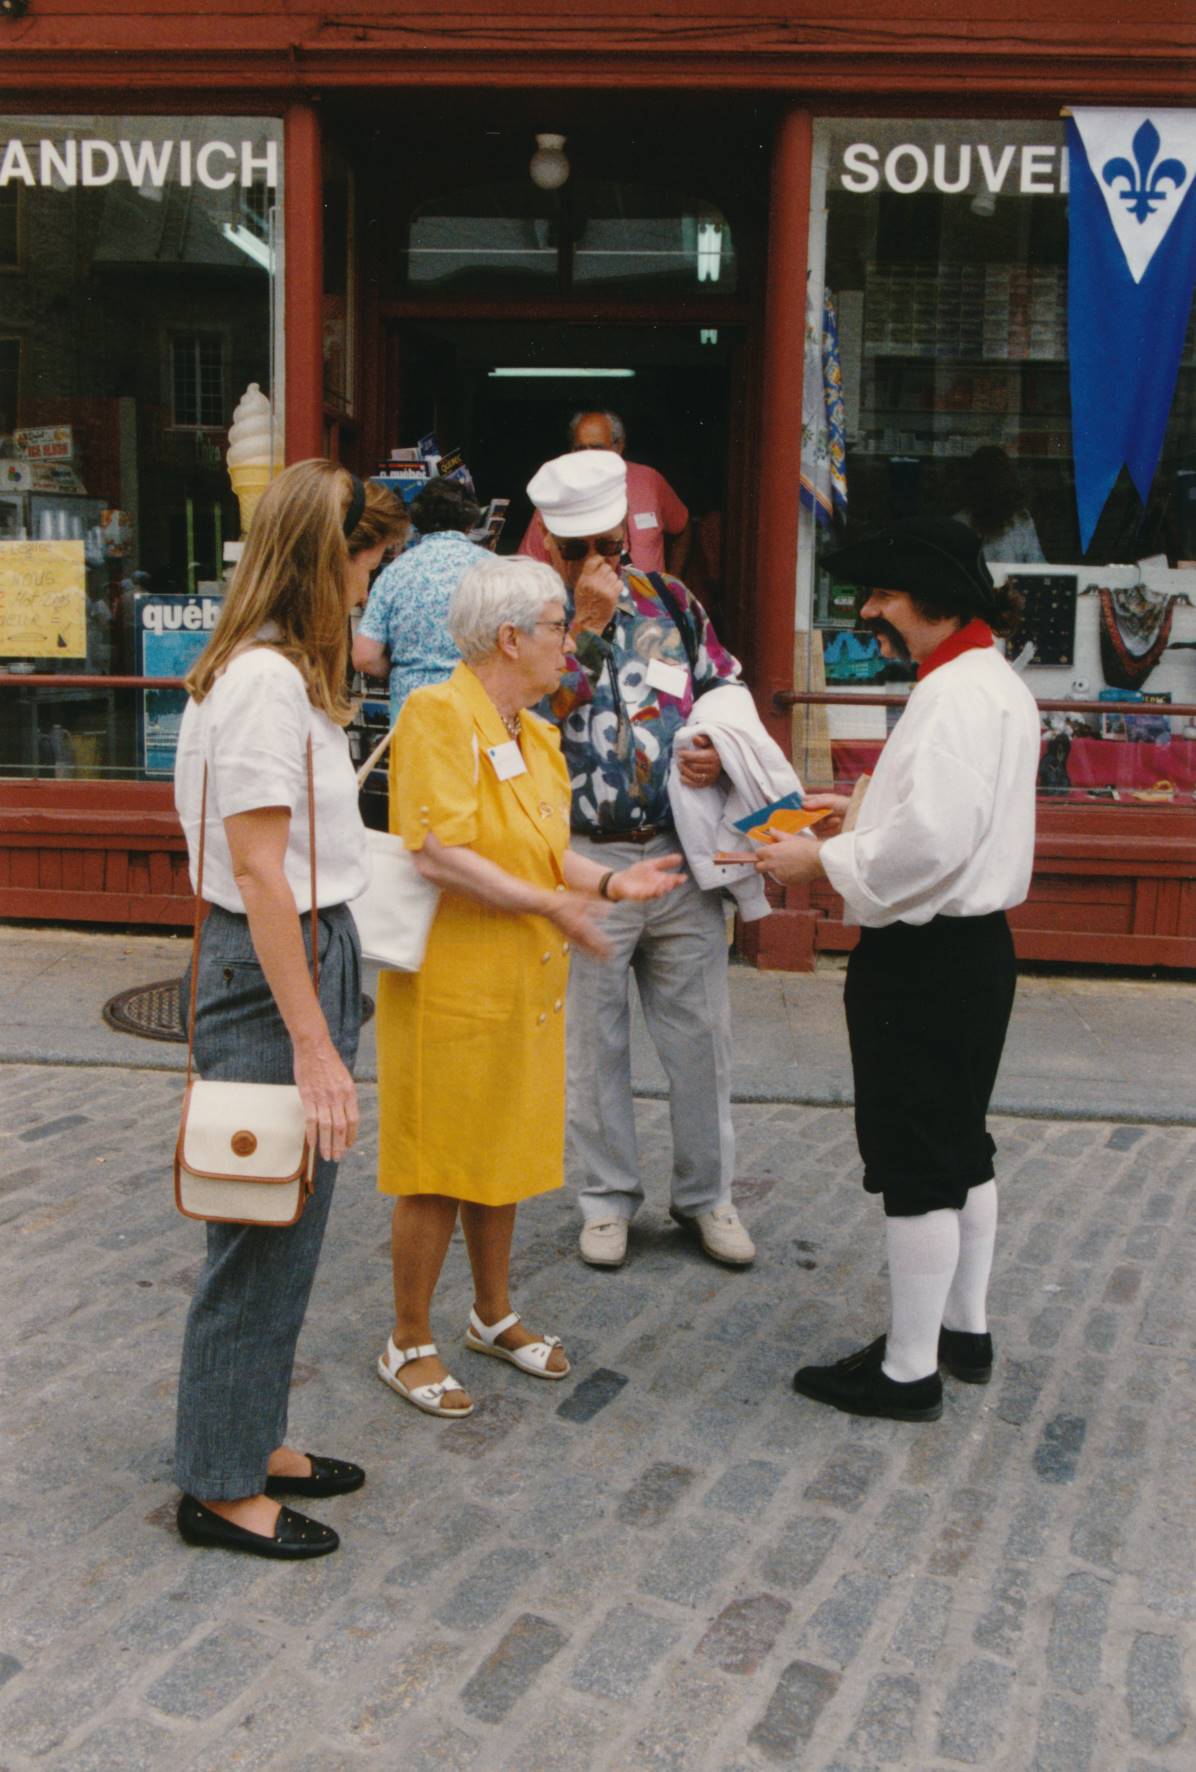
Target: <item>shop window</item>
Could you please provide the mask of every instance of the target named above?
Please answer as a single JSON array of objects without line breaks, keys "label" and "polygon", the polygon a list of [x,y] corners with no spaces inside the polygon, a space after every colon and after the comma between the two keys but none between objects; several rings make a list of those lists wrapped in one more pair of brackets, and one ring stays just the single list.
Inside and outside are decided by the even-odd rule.
[{"label": "shop window", "polygon": [[623,184],[597,184],[583,189],[577,222],[572,263],[573,280],[577,285],[615,287],[643,292],[726,295],[735,293],[737,267],[730,224],[712,204],[660,188]]},{"label": "shop window", "polygon": [[737,284],[737,264],[730,224],[716,205],[665,188],[574,179],[557,191],[541,192],[526,181],[497,183],[439,197],[421,208],[411,222],[406,265],[407,284],[457,294],[528,295],[550,287],[643,297],[655,294],[733,294]]},{"label": "shop window", "polygon": [[[968,507],[968,463],[979,447],[1000,448],[1010,463],[1022,515],[1031,518],[1037,549],[1025,521],[1006,545],[1016,549],[1010,561],[1080,559],[1073,481],[1067,330],[1067,207],[1065,137],[1061,122],[925,120],[837,120],[819,125],[811,248],[816,302],[828,291],[839,344],[850,519],[865,524],[916,511],[952,514]],[[1127,482],[1115,490],[1085,558],[1091,563],[1177,553],[1167,508],[1176,468],[1192,446],[1196,375],[1188,348],[1152,499],[1144,510]],[[990,524],[985,549],[1001,560],[1002,532]]]},{"label": "shop window", "polygon": [[226,423],[227,401],[225,384],[224,341],[218,334],[186,334],[174,336],[170,341],[172,410],[172,422],[175,428],[205,429],[222,428]]},{"label": "shop window", "polygon": [[[281,362],[285,335],[274,256],[283,203],[282,128],[278,120],[247,117],[57,115],[4,117],[6,183],[0,190],[0,267],[4,267],[4,336],[0,346],[0,775],[170,776],[180,699],[175,691],[129,691],[105,686],[108,675],[183,675],[214,621],[223,587],[225,543],[240,536],[240,510],[225,466],[226,434],[236,403],[251,381],[282,411]],[[93,678],[89,687],[29,687],[29,675]]]},{"label": "shop window", "polygon": [[[1068,345],[1068,176],[1064,127],[1059,121],[829,120],[817,125],[812,183],[803,454],[804,514],[799,587],[799,643],[809,660],[803,685],[883,690],[909,674],[880,658],[875,639],[856,628],[857,598],[820,561],[843,537],[906,515],[961,516],[974,524],[994,573],[1018,575],[1028,609],[1018,640],[1029,685],[1039,698],[1091,699],[1130,680],[1110,665],[1120,633],[1132,652],[1165,618],[1173,623],[1141,693],[1164,704],[1196,701],[1196,611],[1189,606],[1196,549],[1196,319],[1190,324],[1159,465],[1145,504],[1122,472],[1085,551],[1081,546],[1075,495]],[[1196,785],[1196,750],[1184,721],[1155,713],[1152,752],[1126,740],[1141,734],[1091,717],[1061,722],[1075,746],[1072,796],[1151,787],[1155,777],[1186,790]],[[807,718],[829,741],[883,740],[884,709],[839,709]],[[817,764],[841,775],[841,745]]]},{"label": "shop window", "polygon": [[424,204],[411,221],[407,254],[406,278],[412,289],[461,294],[484,293],[516,295],[541,291],[559,280],[561,193],[542,193],[525,181],[510,181],[459,191]]}]

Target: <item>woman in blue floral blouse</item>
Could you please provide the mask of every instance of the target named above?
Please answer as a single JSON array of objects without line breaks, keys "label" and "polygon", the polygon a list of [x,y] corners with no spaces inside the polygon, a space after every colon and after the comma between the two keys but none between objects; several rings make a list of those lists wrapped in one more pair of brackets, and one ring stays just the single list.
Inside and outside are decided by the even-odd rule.
[{"label": "woman in blue floral blouse", "polygon": [[480,519],[480,510],[455,481],[435,479],[414,499],[409,511],[417,534],[416,540],[377,576],[352,647],[353,667],[375,677],[389,675],[391,724],[397,719],[409,694],[416,688],[446,681],[461,658],[446,628],[448,605],[459,581],[471,567],[492,557],[465,537]]}]

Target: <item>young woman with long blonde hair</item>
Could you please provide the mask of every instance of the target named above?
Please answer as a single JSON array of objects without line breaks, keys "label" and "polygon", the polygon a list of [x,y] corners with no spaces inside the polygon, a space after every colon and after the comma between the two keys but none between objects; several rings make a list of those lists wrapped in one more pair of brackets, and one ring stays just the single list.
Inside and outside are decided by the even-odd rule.
[{"label": "young woman with long blonde hair", "polygon": [[[329,1496],[361,1486],[365,1474],[355,1465],[298,1452],[285,1444],[288,1395],[295,1348],[322,1241],[338,1161],[356,1137],[358,1113],[352,1075],[360,1021],[360,952],[348,903],[367,884],[369,864],[344,726],[351,715],[345,687],[348,610],[365,600],[371,575],[406,525],[392,494],[323,459],[287,467],[263,494],[212,640],[190,675],[176,763],[176,799],[195,879],[206,771],[204,896],[209,908],[198,950],[195,1060],[202,1077],[297,1085],[318,1154],[312,1196],[297,1223],[283,1229],[209,1223],[207,1257],[188,1315],[179,1385],[176,1476],[183,1493],[177,1520],[185,1541],[289,1559],[325,1554],[340,1542],[331,1529],[277,1504],[277,1494]],[[308,948],[318,942],[319,992],[314,989]],[[317,904],[312,904],[310,857],[314,838]],[[308,746],[314,783],[309,806]]]}]

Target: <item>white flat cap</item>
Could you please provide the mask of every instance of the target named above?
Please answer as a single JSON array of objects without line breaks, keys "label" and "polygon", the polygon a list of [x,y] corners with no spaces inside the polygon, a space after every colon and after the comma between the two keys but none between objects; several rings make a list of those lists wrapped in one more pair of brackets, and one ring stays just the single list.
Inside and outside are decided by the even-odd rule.
[{"label": "white flat cap", "polygon": [[549,533],[563,538],[597,535],[610,531],[623,521],[627,514],[626,463],[615,451],[586,449],[561,456],[543,464],[526,487],[528,497],[539,512]]}]

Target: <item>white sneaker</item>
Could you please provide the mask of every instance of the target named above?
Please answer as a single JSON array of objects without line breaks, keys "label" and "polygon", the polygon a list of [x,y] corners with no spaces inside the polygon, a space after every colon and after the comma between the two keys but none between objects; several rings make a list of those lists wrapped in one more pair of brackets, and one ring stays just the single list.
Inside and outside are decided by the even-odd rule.
[{"label": "white sneaker", "polygon": [[748,1265],[755,1259],[756,1249],[733,1205],[691,1215],[684,1215],[675,1208],[670,1208],[670,1215],[683,1228],[696,1232],[704,1252],[713,1259],[729,1265],[742,1266]]},{"label": "white sneaker", "polygon": [[626,1259],[628,1236],[628,1221],[620,1218],[614,1220],[585,1223],[579,1241],[579,1251],[582,1259],[589,1265],[604,1267],[619,1267]]}]

